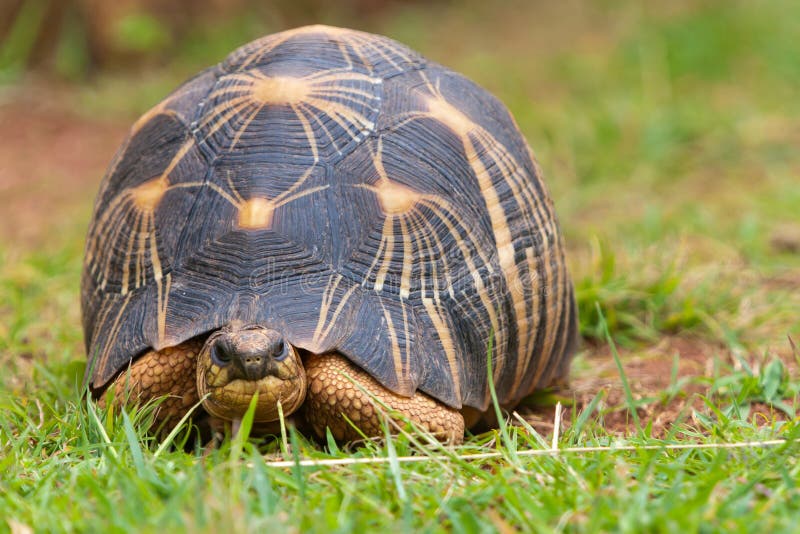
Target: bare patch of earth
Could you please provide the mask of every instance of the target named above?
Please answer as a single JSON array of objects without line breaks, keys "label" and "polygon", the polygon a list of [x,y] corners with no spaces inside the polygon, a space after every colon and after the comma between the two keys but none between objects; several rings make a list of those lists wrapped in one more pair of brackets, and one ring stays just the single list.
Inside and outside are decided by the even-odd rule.
[{"label": "bare patch of earth", "polygon": [[116,149],[124,138],[128,125],[100,118],[94,119],[72,112],[56,102],[55,96],[32,89],[23,95],[19,91],[0,102],[0,206],[2,213],[0,220],[0,243],[10,250],[29,250],[46,243],[58,242],[65,228],[74,228],[76,224],[85,224],[100,180]]},{"label": "bare patch of earth", "polygon": [[[665,337],[654,345],[632,351],[619,349],[620,358],[642,428],[650,427],[652,436],[657,438],[680,437],[687,438],[687,432],[700,427],[697,414],[709,415],[709,411],[702,397],[710,395],[716,369],[721,366],[724,373],[741,367],[728,348],[721,344],[700,339],[681,337]],[[608,346],[590,347],[580,368],[573,371],[569,387],[557,394],[568,402],[574,401],[572,406],[565,406],[562,412],[561,429],[571,427],[573,409],[578,414],[592,402],[596,395],[602,396],[597,408],[601,417],[602,425],[609,433],[624,436],[637,432],[635,423],[629,408],[620,372]],[[521,407],[519,414],[543,435],[552,435],[554,427],[555,406]],[[752,403],[747,418],[759,425],[768,425],[788,418],[785,413],[765,403]],[[773,355],[780,357],[791,373],[796,374],[796,363],[787,342],[785,351]],[[750,365],[758,369],[758,363]]]}]

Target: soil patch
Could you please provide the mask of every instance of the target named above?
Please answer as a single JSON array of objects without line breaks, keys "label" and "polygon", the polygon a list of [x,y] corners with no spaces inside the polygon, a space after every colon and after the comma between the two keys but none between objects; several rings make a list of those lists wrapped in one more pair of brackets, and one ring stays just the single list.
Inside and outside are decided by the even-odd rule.
[{"label": "soil patch", "polygon": [[98,118],[94,120],[76,114],[38,93],[12,97],[0,103],[0,178],[0,195],[3,215],[0,219],[0,242],[11,250],[29,250],[48,242],[58,241],[64,227],[85,224],[100,180],[116,149],[124,138],[128,125]]},{"label": "soil patch", "polygon": [[[620,357],[642,427],[652,426],[651,436],[658,438],[686,437],[684,430],[697,426],[697,413],[708,414],[708,409],[700,396],[709,394],[716,366],[721,365],[737,368],[738,364],[728,348],[721,344],[699,339],[680,337],[665,337],[654,345],[633,351],[618,349]],[[572,401],[577,414],[590,404],[597,394],[602,395],[597,410],[600,414],[603,426],[608,432],[621,436],[630,435],[637,430],[629,408],[619,371],[609,348],[603,346],[590,348],[581,367],[573,371],[569,388],[558,392],[559,396]],[[551,435],[554,427],[555,406],[533,408],[523,407],[519,413],[543,435]],[[759,424],[767,424],[788,418],[784,413],[765,403],[753,403],[750,407],[749,419]],[[568,429],[571,425],[572,406],[563,406],[561,429]],[[779,355],[791,372],[797,371],[793,356],[787,353]]]}]

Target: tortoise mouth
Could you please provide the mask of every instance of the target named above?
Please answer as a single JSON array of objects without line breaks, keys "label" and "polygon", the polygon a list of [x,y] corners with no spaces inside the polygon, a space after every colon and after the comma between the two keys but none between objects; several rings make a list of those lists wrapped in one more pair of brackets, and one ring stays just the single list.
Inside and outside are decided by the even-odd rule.
[{"label": "tortoise mouth", "polygon": [[305,399],[307,378],[298,350],[285,341],[279,332],[257,325],[233,325],[214,332],[207,339],[197,358],[197,390],[205,408],[211,415],[228,420],[240,419],[246,412],[254,396],[258,396],[255,409],[254,421],[269,422],[279,419],[281,410],[285,417],[298,409]]}]

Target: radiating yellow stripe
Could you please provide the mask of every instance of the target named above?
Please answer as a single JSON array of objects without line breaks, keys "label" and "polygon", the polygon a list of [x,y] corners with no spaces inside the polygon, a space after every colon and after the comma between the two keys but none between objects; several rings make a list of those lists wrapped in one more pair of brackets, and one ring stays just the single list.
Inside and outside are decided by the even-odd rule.
[{"label": "radiating yellow stripe", "polygon": [[461,377],[455,347],[447,323],[441,316],[437,308],[432,299],[423,297],[422,302],[433,325],[446,356],[448,364],[453,381],[455,392],[455,397],[460,403],[462,400],[460,381]]},{"label": "radiating yellow stripe", "polygon": [[435,294],[438,290],[437,269],[437,265],[438,258],[434,258],[431,253],[434,250],[432,242],[427,232],[425,233],[418,208],[414,207],[408,213],[411,225],[411,232],[414,238],[415,243],[422,241],[418,250],[418,258],[421,264],[419,269],[420,287],[421,298],[426,298],[427,284],[426,270],[422,260],[424,245],[428,258],[428,263],[431,268],[432,284],[432,290]]},{"label": "radiating yellow stripe", "polygon": [[210,112],[197,128],[203,129],[209,127],[202,139],[207,140],[214,134],[224,125],[230,122],[230,120],[244,110],[253,105],[253,103],[249,96],[241,96],[226,101],[222,104],[215,107],[212,114]]},{"label": "radiating yellow stripe", "polygon": [[317,140],[310,123],[305,114],[305,106],[295,105],[291,105],[292,109],[299,120],[300,121],[312,152],[314,163],[318,163],[319,159],[318,146]]},{"label": "radiating yellow stripe", "polygon": [[164,285],[163,290],[161,280],[156,281],[158,296],[158,318],[158,345],[163,348],[166,331],[166,320],[171,284],[171,273],[167,273],[164,279]]},{"label": "radiating yellow stripe", "polygon": [[111,349],[116,341],[120,330],[121,325],[120,320],[130,301],[134,293],[128,293],[119,308],[116,316],[112,324],[110,330],[108,328],[106,340],[102,354],[99,361],[98,369],[105,369],[110,353]]},{"label": "radiating yellow stripe", "polygon": [[[122,287],[120,293],[123,295],[127,294],[130,274],[130,262],[133,256],[133,247],[137,234],[141,232],[141,226],[144,218],[140,212],[135,215],[134,223],[128,239],[128,244],[126,249],[125,260],[123,263],[123,268]],[[138,282],[138,268],[137,270],[136,274]],[[138,267],[138,261],[135,265]]]},{"label": "radiating yellow stripe", "polygon": [[400,281],[400,289],[399,294],[402,299],[407,299],[410,293],[412,264],[414,257],[410,233],[404,217],[400,217],[401,232],[403,237],[403,262]]},{"label": "radiating yellow stripe", "polygon": [[[551,260],[549,250],[541,256],[549,261],[543,261],[544,272],[549,291],[545,291],[545,313],[544,340],[537,364],[536,371],[534,375],[534,381],[538,381],[544,371],[553,352],[555,342],[562,302],[562,298],[559,292],[561,281],[558,276],[555,279]],[[545,246],[549,248],[549,243],[545,242]]]},{"label": "radiating yellow stripe", "polygon": [[[96,341],[99,336],[99,333],[105,329],[105,324],[111,311],[112,307],[109,303],[109,301],[113,303],[114,298],[105,297],[100,305],[100,310],[98,318],[95,323],[91,336],[91,341]],[[102,353],[93,355],[99,357]]]},{"label": "radiating yellow stripe", "polygon": [[330,278],[323,294],[318,322],[312,338],[312,343],[317,344],[320,342],[320,337],[327,319],[327,316],[331,302],[342,276],[338,274]]},{"label": "radiating yellow stripe", "polygon": [[[537,367],[533,382],[534,386],[540,382],[551,358],[556,357],[561,357],[566,343],[567,331],[563,337],[560,348],[555,348],[555,338],[558,332],[568,327],[568,324],[561,324],[561,318],[563,311],[563,306],[571,307],[572,303],[569,297],[569,282],[567,278],[566,264],[562,252],[561,257],[556,259],[558,274],[557,282],[549,278],[556,309],[553,313],[548,313],[548,317],[553,317],[552,321],[548,321],[545,334],[545,342],[540,359],[537,363]],[[565,319],[569,322],[569,316],[565,314]],[[559,246],[555,247],[563,251]]]},{"label": "radiating yellow stripe", "polygon": [[381,304],[387,324],[387,332],[390,338],[392,349],[392,357],[399,391],[406,391],[407,383],[407,379],[403,373],[403,368],[404,368],[399,346],[397,335],[390,313],[386,309],[381,301]]},{"label": "radiating yellow stripe", "polygon": [[322,334],[320,341],[326,339],[337,324],[339,316],[352,295],[358,286],[353,285],[346,291],[334,310],[334,312]]},{"label": "radiating yellow stripe", "polygon": [[394,253],[394,216],[387,216],[385,220],[383,231],[383,236],[386,240],[386,246],[384,252],[384,257],[381,263],[381,266],[378,272],[374,286],[375,291],[379,292],[382,290],[389,267],[391,259]]},{"label": "radiating yellow stripe", "polygon": [[[132,208],[131,205],[125,204],[124,207],[124,214],[112,225],[110,234],[105,241],[106,246],[116,243],[123,229],[121,222],[127,218],[128,214]],[[110,253],[107,253],[104,259],[101,278],[101,289],[105,288],[109,280],[111,265],[114,255]]]},{"label": "radiating yellow stripe", "polygon": [[[389,218],[387,217],[384,221],[384,231],[382,231],[381,241],[380,242],[376,253],[370,266],[366,272],[364,276],[364,280],[361,285],[365,285],[375,268],[378,264],[383,254],[384,248],[386,244],[386,239],[385,228],[387,223],[388,225]],[[377,280],[377,274],[376,276],[376,282]]]},{"label": "radiating yellow stripe", "polygon": [[403,320],[405,347],[404,363],[405,362],[403,374],[404,379],[403,380],[404,387],[408,387],[408,381],[411,374],[411,355],[410,351],[411,343],[411,339],[409,331],[409,322],[407,316],[405,305],[401,304],[401,308],[403,316]]}]

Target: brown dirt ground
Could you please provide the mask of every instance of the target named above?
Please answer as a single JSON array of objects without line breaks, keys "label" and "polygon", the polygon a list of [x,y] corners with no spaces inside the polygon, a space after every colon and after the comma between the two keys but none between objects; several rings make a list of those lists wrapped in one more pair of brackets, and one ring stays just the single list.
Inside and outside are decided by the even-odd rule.
[{"label": "brown dirt ground", "polygon": [[46,243],[58,243],[59,229],[63,225],[85,224],[99,182],[116,149],[122,141],[129,125],[102,119],[91,120],[77,115],[58,103],[59,95],[31,91],[25,94],[0,95],[0,207],[3,216],[0,220],[0,242],[10,251],[29,250]]},{"label": "brown dirt ground", "polygon": [[[728,369],[739,369],[741,365],[725,345],[691,337],[664,337],[659,342],[633,351],[618,349],[624,372],[630,387],[642,428],[651,425],[651,435],[656,438],[681,437],[689,433],[702,432],[696,413],[708,415],[709,411],[702,398],[709,395],[715,372],[715,366],[721,366],[723,375]],[[602,397],[597,409],[601,415],[604,428],[613,434],[630,435],[637,430],[628,408],[620,375],[608,346],[588,347],[585,358],[591,370],[574,370],[568,388],[556,393],[567,402],[562,411],[561,429],[569,429],[573,411],[580,413],[599,393]],[[556,406],[534,407],[523,407],[519,412],[541,435],[553,435]],[[787,418],[786,414],[765,403],[755,403],[750,406],[748,419],[760,425],[768,425]],[[797,365],[788,341],[785,350],[769,354],[780,358],[794,377],[797,372]],[[752,355],[747,357],[749,365],[755,370],[765,361],[763,357]],[[677,359],[677,372],[673,379],[673,366]]]},{"label": "brown dirt ground", "polygon": [[[0,222],[0,241],[10,253],[28,250],[60,240],[59,227],[88,223],[89,211],[102,175],[128,129],[128,121],[101,118],[93,119],[71,112],[58,97],[45,93],[0,94],[0,192],[2,215]],[[708,387],[702,378],[712,376],[715,358],[731,364],[731,356],[724,347],[702,340],[667,336],[656,344],[634,351],[621,351],[624,369],[635,398],[643,401],[638,413],[643,425],[652,424],[653,435],[661,437],[669,435],[676,420],[695,427],[694,410],[704,411],[703,401],[697,396],[707,392]],[[619,435],[634,432],[634,426],[626,405],[619,374],[608,347],[586,347],[586,367],[574,370],[568,390],[558,393],[566,400],[573,400],[578,413],[601,391],[604,396],[599,408],[605,428]],[[543,435],[552,435],[555,407],[523,408],[518,411]],[[766,423],[782,417],[781,413],[765,405],[751,406],[750,417]],[[674,356],[678,355],[678,379],[683,381],[676,394],[668,398],[664,393],[671,385]],[[572,406],[565,406],[562,428],[569,428]]]}]

